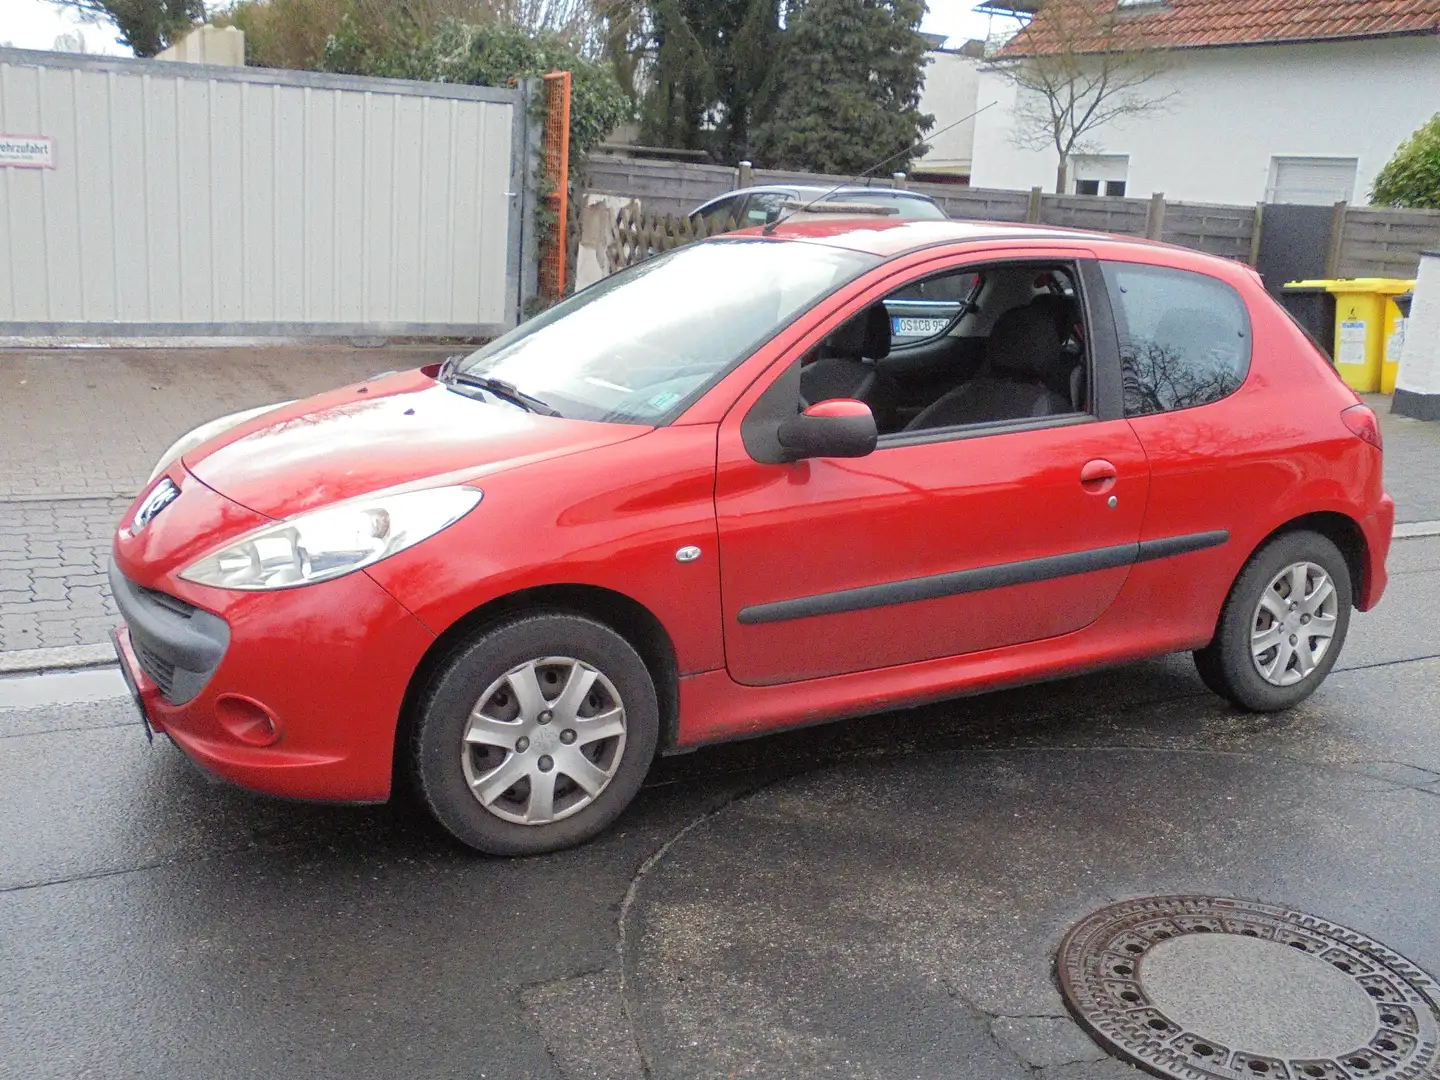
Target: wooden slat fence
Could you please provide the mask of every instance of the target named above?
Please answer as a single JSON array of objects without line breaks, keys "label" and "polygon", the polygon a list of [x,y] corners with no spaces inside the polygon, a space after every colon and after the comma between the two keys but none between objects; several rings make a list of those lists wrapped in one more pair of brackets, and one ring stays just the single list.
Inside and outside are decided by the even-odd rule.
[{"label": "wooden slat fence", "polygon": [[1256,208],[1250,207],[1171,202],[1166,204],[1161,239],[1166,242],[1242,261],[1250,260],[1254,235]]},{"label": "wooden slat fence", "polygon": [[1421,251],[1440,250],[1440,211],[1351,208],[1345,214],[1338,277],[1391,277],[1412,278],[1416,276]]},{"label": "wooden slat fence", "polygon": [[1041,199],[1040,223],[1064,227],[1092,230],[1122,235],[1142,236],[1146,234],[1149,205],[1148,200],[1094,196],[1072,196],[1044,195]]},{"label": "wooden slat fence", "polygon": [[[1157,237],[1167,242],[1247,262],[1255,249],[1257,208],[1128,198],[1049,194],[911,182],[906,186],[934,198],[952,218],[962,220],[1025,221],[1125,235]],[[686,241],[681,219],[701,203],[741,185],[738,170],[730,167],[596,156],[588,163],[586,190],[638,199],[644,209],[623,229],[636,238],[626,242],[663,251]],[[1440,212],[1353,207],[1344,211],[1337,277],[1385,276],[1407,278],[1415,276],[1422,250],[1440,250]],[[798,183],[833,186],[849,181],[847,177],[756,169],[753,184]],[[879,177],[871,183],[884,184],[890,180]]]}]

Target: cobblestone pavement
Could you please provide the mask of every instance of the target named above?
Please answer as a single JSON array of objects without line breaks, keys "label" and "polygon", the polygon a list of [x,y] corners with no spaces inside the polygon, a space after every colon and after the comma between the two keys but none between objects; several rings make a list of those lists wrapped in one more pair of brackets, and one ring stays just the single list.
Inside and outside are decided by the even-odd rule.
[{"label": "cobblestone pavement", "polygon": [[118,619],[105,576],[108,552],[116,521],[130,501],[126,499],[80,499],[32,503],[0,502],[0,651],[98,643],[103,641]]},{"label": "cobblestone pavement", "polygon": [[178,349],[80,349],[0,350],[0,500],[134,495],[165,448],[195,426],[230,412],[306,396],[380,374],[436,361],[458,348],[433,345],[401,346],[367,349],[325,344],[320,346]]},{"label": "cobblestone pavement", "polygon": [[388,371],[426,364],[457,350],[453,347],[422,345],[364,349],[341,346],[117,350],[0,350],[0,651],[101,643],[118,619],[105,578],[106,559],[117,521],[167,446],[199,423],[245,408],[309,395]]}]

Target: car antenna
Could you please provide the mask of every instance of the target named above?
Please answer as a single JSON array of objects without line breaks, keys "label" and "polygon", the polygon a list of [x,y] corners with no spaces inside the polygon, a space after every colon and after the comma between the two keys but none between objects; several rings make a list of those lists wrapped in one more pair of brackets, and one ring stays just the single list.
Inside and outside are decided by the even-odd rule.
[{"label": "car antenna", "polygon": [[877,162],[850,179],[825,192],[807,204],[779,217],[772,222],[766,224],[762,230],[762,235],[769,236],[781,225],[796,215],[805,212],[895,159],[912,153],[922,147],[926,146],[936,137],[972,119],[997,104],[997,99],[939,130],[928,135],[926,139],[917,142]]}]

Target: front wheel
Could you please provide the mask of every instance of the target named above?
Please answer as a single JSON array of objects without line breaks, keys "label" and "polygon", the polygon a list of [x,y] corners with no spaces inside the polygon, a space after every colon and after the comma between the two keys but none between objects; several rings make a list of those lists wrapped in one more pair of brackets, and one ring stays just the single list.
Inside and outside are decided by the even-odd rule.
[{"label": "front wheel", "polygon": [[439,823],[464,844],[493,855],[524,855],[550,852],[582,842],[604,830],[636,795],[654,755],[660,726],[655,687],[643,660],[623,637],[604,625],[579,615],[555,613],[526,616],[495,626],[458,651],[436,675],[422,701],[413,739],[412,761],[420,794]]},{"label": "front wheel", "polygon": [[1322,683],[1335,664],[1347,634],[1352,604],[1352,583],[1347,562],[1331,540],[1314,532],[1298,531],[1279,536],[1254,555],[1238,577],[1225,603],[1213,642],[1193,654],[1198,671],[1208,687],[1243,708],[1257,712],[1281,711],[1303,701]]}]

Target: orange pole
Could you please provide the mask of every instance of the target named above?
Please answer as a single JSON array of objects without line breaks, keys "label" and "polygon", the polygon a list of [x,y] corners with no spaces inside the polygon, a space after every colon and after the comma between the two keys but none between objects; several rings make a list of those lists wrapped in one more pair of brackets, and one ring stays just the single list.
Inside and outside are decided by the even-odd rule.
[{"label": "orange pole", "polygon": [[549,290],[552,300],[563,296],[568,278],[568,186],[572,74],[566,70],[544,76],[547,88],[547,110],[545,134],[545,160],[547,176],[554,190],[551,195],[557,219],[555,234],[556,250],[549,267]]}]

